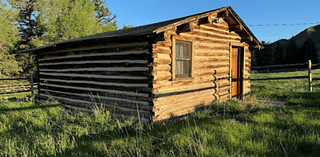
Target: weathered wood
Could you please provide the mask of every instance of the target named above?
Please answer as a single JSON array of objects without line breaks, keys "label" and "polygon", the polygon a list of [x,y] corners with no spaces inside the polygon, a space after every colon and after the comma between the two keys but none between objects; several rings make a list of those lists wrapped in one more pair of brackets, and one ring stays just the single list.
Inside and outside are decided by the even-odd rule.
[{"label": "weathered wood", "polygon": [[211,31],[207,31],[202,29],[197,29],[192,32],[199,34],[201,36],[205,36],[213,38],[223,39],[232,40],[239,40],[242,38],[240,37],[239,36],[232,33],[226,34],[222,34]]},{"label": "weathered wood", "polygon": [[240,23],[239,25],[233,25],[229,27],[230,32],[231,31],[238,32],[242,32],[244,28],[243,27]]},{"label": "weathered wood", "polygon": [[61,56],[56,57],[52,58],[39,59],[39,64],[41,61],[41,63],[45,61],[56,60],[63,60],[73,58],[80,59],[78,58],[89,57],[94,57],[111,56],[116,56],[121,55],[119,56],[132,55],[149,54],[148,50],[146,49],[147,50],[133,51],[118,52],[96,53],[89,53],[77,55]]},{"label": "weathered wood", "polygon": [[86,68],[70,69],[60,69],[62,70],[54,69],[40,69],[40,72],[70,72],[74,71],[72,72],[87,71],[149,71],[149,68],[147,67],[125,67],[111,68],[99,67],[96,67],[92,68]]},{"label": "weathered wood", "polygon": [[61,50],[49,52],[46,52],[46,55],[53,54],[68,52],[83,51],[94,50],[110,48],[128,47],[135,46],[141,46],[148,45],[148,42],[146,41],[143,41],[141,42],[122,43],[109,43],[109,45],[101,46],[86,47],[82,48],[76,48]]},{"label": "weathered wood", "polygon": [[84,84],[91,84],[95,85],[110,86],[128,87],[134,87],[147,88],[148,86],[148,84],[144,83],[145,84],[141,83],[123,83],[107,82],[100,82],[94,81],[82,80],[84,81],[78,80],[68,80],[54,79],[50,79],[40,78],[41,81],[52,82],[58,82],[67,83]]},{"label": "weathered wood", "polygon": [[71,86],[61,85],[53,84],[49,84],[45,83],[47,84],[40,84],[44,87],[42,88],[45,88],[45,86],[61,88],[70,89],[80,90],[89,91],[89,92],[92,91],[102,92],[111,93],[125,94],[131,96],[135,96],[148,97],[149,95],[145,93],[129,92],[117,90],[111,90],[105,89],[93,88],[85,87],[87,88],[81,87]]},{"label": "weathered wood", "polygon": [[214,23],[217,17],[217,13],[215,13],[217,12],[213,13],[208,16],[208,20],[210,24]]},{"label": "weathered wood", "polygon": [[171,70],[171,66],[170,66],[167,64],[159,64],[161,65],[158,64],[154,66],[153,67],[153,71],[170,71]]},{"label": "weathered wood", "polygon": [[153,72],[154,76],[154,81],[161,80],[167,80],[171,79],[171,73],[167,71],[155,71],[157,72]]},{"label": "weathered wood", "polygon": [[44,89],[45,92],[44,97],[45,95],[44,99],[48,99],[51,96],[61,97],[65,97],[73,99],[80,100],[90,101],[100,104],[98,103],[111,104],[118,104],[119,106],[128,108],[133,109],[137,109],[146,111],[150,111],[152,108],[152,106],[150,106],[151,103],[147,101],[135,100],[128,99],[122,98],[116,98],[107,96],[99,95],[94,95],[91,93],[84,94],[80,93],[72,93],[60,91],[57,91],[48,89]]},{"label": "weathered wood", "polygon": [[107,104],[96,102],[81,100],[72,99],[63,97],[53,96],[51,94],[51,96],[44,94],[42,94],[41,97],[50,97],[56,100],[57,100],[63,104],[68,105],[74,107],[85,109],[93,109],[96,107],[103,107],[111,111],[112,112],[129,116],[137,116],[138,112],[142,117],[148,118],[151,116],[150,111],[146,111],[137,109],[132,109],[118,106],[117,104]]},{"label": "weathered wood", "polygon": [[91,61],[90,60],[88,61],[79,61],[63,62],[47,63],[40,63],[39,66],[44,66],[61,65],[69,65],[86,64],[92,64],[99,63],[103,64],[118,63],[136,63],[141,64],[146,63],[144,64],[148,63],[148,60],[97,60],[99,61],[95,60]]},{"label": "weathered wood", "polygon": [[38,73],[41,75],[53,76],[57,76],[74,77],[89,78],[93,78],[110,79],[117,79],[121,80],[122,79],[139,80],[145,80],[149,78],[146,76],[121,76],[113,75],[109,76],[105,75],[96,75],[92,74],[88,75],[79,74],[67,73],[53,73],[43,72]]}]

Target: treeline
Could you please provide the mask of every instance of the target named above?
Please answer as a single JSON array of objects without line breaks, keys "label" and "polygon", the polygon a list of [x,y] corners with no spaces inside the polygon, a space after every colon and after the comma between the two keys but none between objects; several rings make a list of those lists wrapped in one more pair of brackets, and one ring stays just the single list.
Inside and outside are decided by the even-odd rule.
[{"label": "treeline", "polygon": [[309,37],[300,48],[297,45],[294,39],[292,38],[289,40],[287,44],[281,44],[281,42],[277,42],[275,46],[274,45],[264,41],[261,42],[264,48],[264,49],[255,52],[255,59],[252,64],[252,66],[258,66],[275,65],[286,64],[303,63],[308,61],[306,60],[311,60],[313,64],[317,64],[319,61],[317,50],[315,45],[311,38]]},{"label": "treeline", "polygon": [[[0,0],[0,76],[3,75],[9,76],[16,75],[23,73],[29,73],[36,70],[33,57],[28,54],[15,54],[16,51],[42,46],[93,34],[117,30],[118,28],[116,20],[115,21],[116,15],[111,12],[107,6],[106,1],[102,0],[5,0],[7,1]],[[122,29],[130,28],[130,25],[124,25]]]}]

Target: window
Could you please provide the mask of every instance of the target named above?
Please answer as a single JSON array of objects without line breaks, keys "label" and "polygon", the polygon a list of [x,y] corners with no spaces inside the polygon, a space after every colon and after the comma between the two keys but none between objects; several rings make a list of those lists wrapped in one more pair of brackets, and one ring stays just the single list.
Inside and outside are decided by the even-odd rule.
[{"label": "window", "polygon": [[179,40],[175,40],[175,62],[174,64],[175,74],[174,78],[178,79],[181,78],[191,78],[192,76],[192,42],[188,41]]}]

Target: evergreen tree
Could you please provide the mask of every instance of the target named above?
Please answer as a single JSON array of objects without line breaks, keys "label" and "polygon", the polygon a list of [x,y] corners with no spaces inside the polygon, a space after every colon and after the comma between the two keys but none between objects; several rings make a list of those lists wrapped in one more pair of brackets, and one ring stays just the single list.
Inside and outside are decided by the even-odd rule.
[{"label": "evergreen tree", "polygon": [[275,64],[284,64],[284,56],[285,58],[284,54],[284,50],[283,46],[279,43],[278,43],[275,48],[274,55],[275,60]]},{"label": "evergreen tree", "polygon": [[305,62],[308,60],[310,60],[313,62],[311,63],[317,64],[319,61],[318,57],[319,57],[315,46],[311,38],[309,36],[300,49],[300,54],[302,54],[301,60]]},{"label": "evergreen tree", "polygon": [[273,54],[271,53],[273,53],[271,49],[270,44],[269,42],[262,41],[261,43],[264,48],[265,49],[262,49],[256,52],[256,61],[258,66],[263,66],[270,65],[274,63],[273,60],[274,62]]},{"label": "evergreen tree", "polygon": [[285,63],[288,64],[300,63],[304,62],[299,58],[299,51],[296,43],[292,37],[289,41],[289,42],[286,48],[285,55],[286,55],[285,59]]},{"label": "evergreen tree", "polygon": [[101,25],[108,26],[109,23],[114,23],[112,22],[116,17],[116,15],[112,15],[112,12],[110,12],[108,7],[105,6],[107,6],[107,2],[106,4],[105,0],[92,0],[93,4],[94,2],[95,8],[95,16],[96,14],[95,18],[98,24]]},{"label": "evergreen tree", "polygon": [[125,25],[125,23],[122,28],[122,29],[126,29],[134,27],[130,25]]},{"label": "evergreen tree", "polygon": [[16,47],[18,50],[32,48],[36,46],[31,42],[33,38],[39,37],[43,35],[44,33],[44,29],[38,21],[37,19],[38,19],[40,14],[38,10],[40,6],[39,5],[40,0],[9,0],[10,4],[15,8],[19,10],[19,15],[17,19],[18,25],[19,25],[20,39],[16,44]]}]

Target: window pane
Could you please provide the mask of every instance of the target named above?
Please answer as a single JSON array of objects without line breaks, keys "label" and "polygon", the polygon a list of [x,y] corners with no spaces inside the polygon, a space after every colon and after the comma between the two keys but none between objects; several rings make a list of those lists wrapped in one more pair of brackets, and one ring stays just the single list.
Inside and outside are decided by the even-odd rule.
[{"label": "window pane", "polygon": [[192,46],[192,42],[186,41],[176,40],[176,61],[175,68],[176,76],[179,77],[190,77],[191,75],[191,60]]}]

